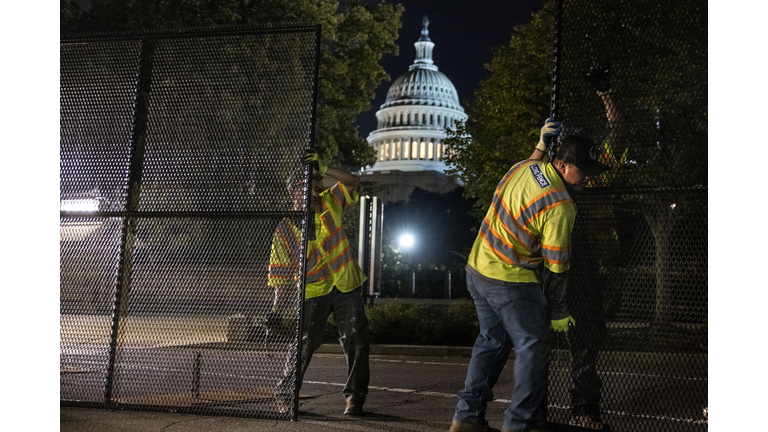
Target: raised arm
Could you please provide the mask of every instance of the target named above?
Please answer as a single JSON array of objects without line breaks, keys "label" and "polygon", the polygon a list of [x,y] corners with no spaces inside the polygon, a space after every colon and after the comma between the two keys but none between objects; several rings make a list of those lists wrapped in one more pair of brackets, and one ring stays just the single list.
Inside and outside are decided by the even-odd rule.
[{"label": "raised arm", "polygon": [[606,108],[606,114],[610,127],[611,127],[606,145],[610,146],[611,153],[616,159],[616,163],[620,160],[627,146],[627,138],[629,134],[629,123],[625,115],[616,102],[616,96],[609,92],[607,93],[599,94]]},{"label": "raised arm", "polygon": [[306,164],[311,164],[313,168],[323,175],[328,175],[344,185],[351,194],[360,185],[360,178],[357,176],[345,170],[329,167],[322,161],[317,153],[315,149],[310,149],[307,154],[304,160]]},{"label": "raised arm", "polygon": [[606,145],[610,151],[613,160],[605,161],[614,164],[618,163],[621,159],[627,144],[627,138],[629,134],[629,123],[624,113],[620,108],[617,102],[616,97],[611,90],[610,62],[602,62],[591,67],[586,76],[587,81],[592,84],[604,104],[606,111],[606,116],[610,126],[610,130]]},{"label": "raised arm", "polygon": [[331,177],[335,179],[341,183],[345,186],[349,193],[351,193],[359,186],[360,182],[360,178],[357,176],[345,170],[329,167],[327,167],[326,174]]}]

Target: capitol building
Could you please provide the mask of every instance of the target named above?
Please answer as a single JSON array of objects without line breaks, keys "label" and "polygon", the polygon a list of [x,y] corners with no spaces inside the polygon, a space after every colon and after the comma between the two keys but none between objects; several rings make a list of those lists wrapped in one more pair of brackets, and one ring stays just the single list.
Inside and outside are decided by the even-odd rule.
[{"label": "capitol building", "polygon": [[438,193],[448,192],[461,185],[445,175],[445,160],[453,155],[452,149],[444,144],[445,128],[453,125],[454,120],[463,121],[468,118],[460,104],[456,90],[452,82],[433,64],[432,53],[435,44],[430,40],[427,27],[429,22],[425,15],[420,38],[415,42],[416,58],[408,71],[395,80],[389,89],[385,102],[376,113],[378,126],[367,138],[368,143],[376,150],[377,162],[361,171],[361,180],[375,181],[383,187],[379,196],[385,204],[406,199],[416,187]]}]

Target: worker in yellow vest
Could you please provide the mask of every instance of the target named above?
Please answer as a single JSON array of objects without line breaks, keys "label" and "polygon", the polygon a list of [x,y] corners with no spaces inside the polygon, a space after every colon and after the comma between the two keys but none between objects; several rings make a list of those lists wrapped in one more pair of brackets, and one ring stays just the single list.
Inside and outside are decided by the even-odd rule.
[{"label": "worker in yellow vest", "polygon": [[[280,222],[273,236],[268,285],[275,288],[275,310],[297,308],[290,302],[300,281],[294,279],[302,259],[305,259],[305,299],[302,314],[301,362],[296,384],[297,389],[301,387],[303,377],[314,352],[322,343],[327,320],[332,313],[339,332],[339,339],[346,357],[348,376],[343,392],[346,403],[345,415],[362,415],[369,384],[369,331],[362,295],[362,285],[366,278],[359,266],[342,225],[342,213],[358,201],[357,188],[360,182],[358,177],[346,171],[325,166],[314,149],[310,150],[304,160],[306,164],[313,165],[310,208],[314,222],[314,233],[310,233],[306,256],[301,253],[301,231],[286,218]],[[280,411],[290,409],[284,404],[294,394],[291,379],[292,367],[288,367],[276,391]],[[301,208],[306,192],[302,171],[290,179],[289,189],[297,209]],[[338,181],[330,189],[319,191],[324,174]]]},{"label": "worker in yellow vest", "polygon": [[[480,333],[475,343],[464,387],[459,393],[450,432],[484,432],[492,430],[485,420],[486,404],[494,398],[492,390],[514,346],[515,352],[514,389],[509,406],[504,415],[503,431],[533,431],[543,427],[548,356],[550,351],[551,331],[566,332],[577,322],[570,315],[566,301],[567,274],[570,267],[571,233],[576,215],[576,207],[571,195],[609,168],[599,162],[599,148],[590,140],[576,135],[562,138],[559,150],[552,163],[528,159],[514,165],[500,181],[469,257],[467,268],[467,286],[475,304],[480,325]],[[540,141],[543,146],[559,134],[560,123],[549,120],[541,130]]]},{"label": "worker in yellow vest", "polygon": [[[568,302],[573,318],[581,324],[568,334],[568,345],[571,352],[571,385],[569,389],[572,415],[569,425],[604,431],[606,425],[601,418],[600,407],[602,382],[597,371],[596,363],[599,352],[607,336],[603,307],[603,294],[598,270],[590,273],[593,282],[584,286],[577,292],[568,291]],[[610,126],[610,132],[603,146],[595,149],[599,154],[598,160],[610,168],[601,178],[593,178],[587,187],[610,186],[620,166],[626,162],[627,152],[626,144],[629,133],[629,123],[610,88],[610,69],[607,61],[592,65],[586,76],[587,81],[592,84],[605,107],[606,117]],[[613,199],[611,195],[590,197],[589,206],[580,208],[579,216],[593,223],[589,233],[583,233],[579,246],[582,250],[577,256],[582,264],[582,274],[597,266],[595,259],[597,246],[618,248],[616,229],[613,213]],[[529,159],[543,161],[549,149],[541,140]],[[567,135],[569,131],[565,130],[561,132]],[[548,124],[555,121],[549,118]]]}]

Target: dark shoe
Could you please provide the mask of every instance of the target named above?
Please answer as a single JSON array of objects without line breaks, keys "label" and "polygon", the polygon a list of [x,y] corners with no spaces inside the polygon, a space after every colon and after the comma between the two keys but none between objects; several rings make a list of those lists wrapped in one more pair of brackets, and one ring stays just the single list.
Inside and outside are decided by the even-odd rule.
[{"label": "dark shoe", "polygon": [[344,413],[345,415],[358,416],[363,416],[363,403],[352,401],[348,401]]},{"label": "dark shoe", "polygon": [[492,428],[486,424],[479,425],[453,420],[452,424],[448,432],[500,432],[499,429]]},{"label": "dark shoe", "polygon": [[599,418],[593,415],[589,415],[576,416],[572,418],[569,425],[574,426],[578,426],[584,428],[596,430],[605,430],[606,426]]}]

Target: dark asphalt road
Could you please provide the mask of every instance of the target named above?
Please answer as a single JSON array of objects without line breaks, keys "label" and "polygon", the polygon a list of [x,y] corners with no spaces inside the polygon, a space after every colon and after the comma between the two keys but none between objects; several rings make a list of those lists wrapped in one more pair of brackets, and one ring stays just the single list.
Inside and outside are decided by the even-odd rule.
[{"label": "dark asphalt road", "polygon": [[[302,395],[297,422],[229,417],[219,417],[158,412],[118,411],[73,407],[61,407],[60,424],[61,431],[87,432],[92,431],[190,431],[248,431],[271,430],[302,431],[445,431],[449,428],[458,390],[462,388],[469,359],[464,357],[420,357],[389,355],[372,355],[371,360],[371,381],[365,416],[357,418],[342,415],[344,402],[341,392],[345,379],[346,367],[343,356],[336,354],[316,354],[306,374]],[[706,376],[697,379],[685,365],[680,364],[664,371],[658,387],[646,385],[654,379],[644,375],[640,382],[635,374],[605,367],[604,378],[612,387],[626,389],[621,395],[606,401],[604,409],[614,431],[706,431],[708,426],[701,415],[698,401],[681,401],[676,386],[707,386]],[[489,404],[487,418],[492,426],[499,427],[512,390],[512,361],[510,361],[494,389],[497,399]],[[550,413],[561,417],[565,414],[564,397],[550,402]],[[631,411],[640,407],[658,406],[658,413]],[[680,376],[669,384],[670,373],[675,373]],[[554,367],[553,378],[560,372]],[[645,385],[638,388],[637,382]]]}]

